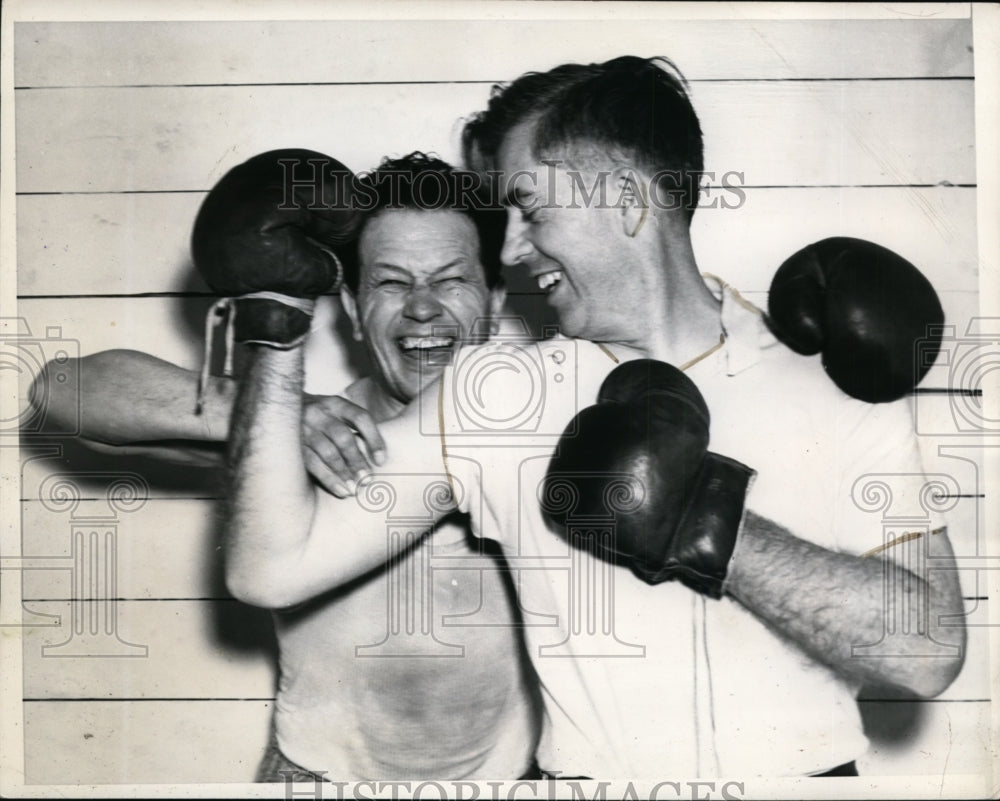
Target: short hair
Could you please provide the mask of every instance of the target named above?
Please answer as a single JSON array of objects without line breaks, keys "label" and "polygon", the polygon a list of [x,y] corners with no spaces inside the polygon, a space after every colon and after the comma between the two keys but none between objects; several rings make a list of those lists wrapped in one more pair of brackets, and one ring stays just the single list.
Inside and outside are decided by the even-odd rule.
[{"label": "short hair", "polygon": [[689,219],[698,203],[698,184],[703,168],[703,142],[700,124],[691,102],[686,79],[669,58],[624,56],[599,64],[564,64],[546,72],[528,72],[508,85],[494,85],[487,108],[468,120],[461,135],[465,164],[484,173],[496,169],[497,153],[510,130],[524,121],[534,121],[532,154],[537,160],[551,151],[579,147],[585,157],[601,152],[611,160],[631,162],[655,174],[667,171],[678,180],[671,188],[678,190]]},{"label": "short hair", "polygon": [[483,267],[487,286],[491,288],[500,284],[502,267],[500,259],[506,224],[506,209],[497,201],[491,201],[482,191],[483,181],[478,174],[456,168],[436,156],[416,151],[400,158],[384,158],[375,170],[359,175],[355,185],[355,202],[360,210],[362,221],[353,247],[346,249],[344,261],[344,284],[356,293],[360,280],[360,242],[362,234],[369,221],[387,210],[404,209],[429,211],[448,210],[464,214],[474,223],[478,235],[480,261]]}]

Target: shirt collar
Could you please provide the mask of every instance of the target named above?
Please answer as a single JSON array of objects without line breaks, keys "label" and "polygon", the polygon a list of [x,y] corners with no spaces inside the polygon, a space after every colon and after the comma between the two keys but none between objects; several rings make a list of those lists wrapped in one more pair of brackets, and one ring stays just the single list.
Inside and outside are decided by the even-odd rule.
[{"label": "shirt collar", "polygon": [[718,276],[704,272],[703,277],[716,299],[721,301],[721,324],[726,337],[723,351],[725,355],[727,375],[733,376],[757,364],[760,360],[762,350],[775,345],[777,341],[766,324],[764,311],[743,297],[739,292]]}]

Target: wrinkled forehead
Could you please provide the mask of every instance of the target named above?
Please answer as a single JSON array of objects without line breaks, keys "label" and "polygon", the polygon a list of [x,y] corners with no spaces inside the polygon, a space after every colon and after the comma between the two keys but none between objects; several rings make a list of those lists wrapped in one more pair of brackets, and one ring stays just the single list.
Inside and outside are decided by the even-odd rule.
[{"label": "wrinkled forehead", "polygon": [[462,276],[484,284],[486,276],[481,260],[479,234],[470,217],[462,212],[442,210],[384,209],[369,220],[362,232],[358,247],[359,280],[363,286],[389,273],[409,276],[415,279],[429,279],[446,273],[450,277]]},{"label": "wrinkled forehead", "polygon": [[479,261],[480,242],[478,232],[471,218],[463,212],[443,209],[383,209],[367,221],[361,235],[359,249],[362,278],[380,266],[396,267],[412,271],[424,272],[452,264],[462,271],[482,270]]}]

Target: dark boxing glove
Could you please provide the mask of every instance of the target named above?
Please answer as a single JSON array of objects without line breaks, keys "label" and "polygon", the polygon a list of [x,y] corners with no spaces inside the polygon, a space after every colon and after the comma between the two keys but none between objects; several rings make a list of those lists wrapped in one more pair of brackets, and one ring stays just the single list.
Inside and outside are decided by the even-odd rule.
[{"label": "dark boxing glove", "polygon": [[601,558],[628,565],[637,576],[651,585],[676,578],[692,589],[717,599],[723,595],[729,562],[735,547],[743,516],[745,497],[754,471],[739,462],[708,451],[710,412],[696,386],[679,369],[659,361],[640,360],[624,363],[609,374],[602,385],[597,404],[581,411],[567,428],[550,463],[540,494],[543,512],[548,522],[575,539],[579,532],[599,530],[613,519],[611,540],[588,542]]},{"label": "dark boxing glove", "polygon": [[[924,376],[938,353],[944,316],[938,297],[929,281],[911,263],[884,247],[859,239],[834,237],[806,246],[783,263],[775,275],[769,291],[768,310],[769,324],[776,337],[799,354],[811,355],[821,351],[824,368],[838,387],[851,396],[870,403],[894,401],[910,392]],[[915,354],[915,343],[919,338],[929,343],[918,364]]]},{"label": "dark boxing glove", "polygon": [[192,235],[192,253],[195,266],[211,289],[229,300],[235,341],[288,348],[300,343],[309,332],[313,299],[334,287],[342,273],[335,251],[353,241],[360,220],[350,201],[353,175],[342,163],[320,153],[295,148],[265,152],[228,171],[209,193],[198,212]]},{"label": "dark boxing glove", "polygon": [[210,365],[214,326],[223,319],[227,320],[225,374],[232,373],[232,342],[253,343],[287,350],[303,342],[309,331],[315,297],[335,287],[343,273],[336,251],[354,241],[361,220],[352,202],[353,174],[341,163],[318,152],[299,149],[284,149],[265,152],[233,168],[215,185],[201,205],[194,224],[191,243],[194,265],[211,289],[223,297],[209,311],[205,335],[205,352],[196,409],[199,414]]}]

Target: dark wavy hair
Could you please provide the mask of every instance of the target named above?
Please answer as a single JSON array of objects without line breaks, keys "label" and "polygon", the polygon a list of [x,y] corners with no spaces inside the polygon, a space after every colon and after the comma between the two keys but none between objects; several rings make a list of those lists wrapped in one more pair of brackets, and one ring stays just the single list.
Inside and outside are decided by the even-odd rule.
[{"label": "dark wavy hair", "polygon": [[496,157],[506,135],[521,122],[534,121],[532,156],[560,154],[570,161],[575,157],[600,158],[638,166],[653,174],[667,172],[677,180],[684,209],[692,216],[698,201],[698,182],[703,169],[703,139],[699,121],[690,100],[687,82],[675,65],[664,57],[645,58],[624,56],[599,64],[564,64],[546,72],[529,72],[507,85],[494,85],[487,109],[469,118],[462,132],[463,157],[470,168],[482,172],[496,170]]},{"label": "dark wavy hair", "polygon": [[487,286],[494,287],[501,282],[500,252],[503,244],[507,210],[498,202],[492,201],[484,191],[482,177],[476,173],[457,169],[435,156],[416,151],[400,158],[385,158],[375,170],[359,176],[355,183],[355,200],[362,213],[362,221],[355,244],[344,255],[344,284],[356,293],[360,279],[360,238],[367,223],[381,213],[392,209],[435,210],[452,210],[467,215],[475,225],[479,237],[480,257]]}]

